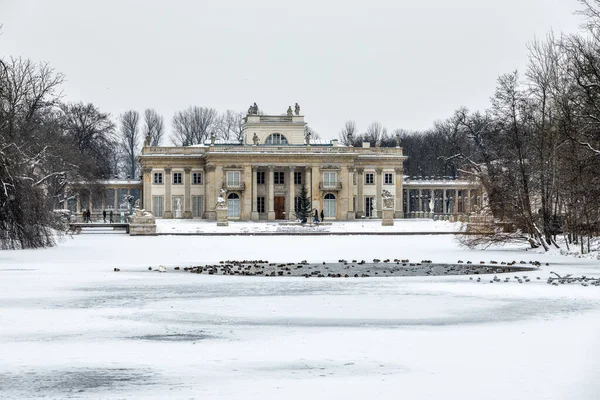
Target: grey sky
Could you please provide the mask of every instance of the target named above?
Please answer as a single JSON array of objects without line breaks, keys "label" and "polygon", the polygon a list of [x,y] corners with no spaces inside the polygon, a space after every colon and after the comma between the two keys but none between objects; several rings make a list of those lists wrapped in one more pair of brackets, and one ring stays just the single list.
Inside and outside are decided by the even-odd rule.
[{"label": "grey sky", "polygon": [[549,30],[574,32],[581,20],[572,13],[579,7],[576,0],[490,0],[300,1],[52,1],[0,0],[0,24],[4,25],[0,43],[0,56],[24,56],[37,61],[47,61],[67,78],[63,88],[66,100],[91,102],[115,116],[129,109],[154,108],[164,116],[168,131],[173,113],[192,105],[213,107],[222,112],[228,109],[245,111],[253,101],[267,114],[285,113],[287,106],[299,102],[308,123],[325,138],[336,138],[345,120],[354,119],[362,132],[373,121],[378,121],[388,128],[423,129],[430,127],[435,120],[448,117],[460,105],[479,110],[487,107],[499,74],[525,68],[527,54],[526,43],[536,35],[542,38]]}]

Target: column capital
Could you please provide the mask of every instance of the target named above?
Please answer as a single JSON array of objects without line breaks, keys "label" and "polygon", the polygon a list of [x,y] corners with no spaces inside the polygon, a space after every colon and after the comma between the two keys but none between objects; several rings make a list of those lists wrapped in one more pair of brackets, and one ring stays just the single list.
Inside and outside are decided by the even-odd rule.
[{"label": "column capital", "polygon": [[359,174],[363,174],[364,172],[364,168],[362,167],[357,167],[356,170]]},{"label": "column capital", "polygon": [[296,166],[295,165],[292,165],[288,166],[288,168],[290,171],[294,171],[296,168]]},{"label": "column capital", "polygon": [[275,167],[276,166],[270,165],[268,166],[267,167],[267,168],[270,172],[274,171]]},{"label": "column capital", "polygon": [[172,170],[172,168],[170,167],[165,167],[164,170],[166,174],[170,174]]},{"label": "column capital", "polygon": [[142,170],[142,174],[148,174],[152,172],[152,168],[150,167],[143,167]]},{"label": "column capital", "polygon": [[383,170],[383,168],[379,167],[378,167],[375,169],[377,174],[380,175],[382,174]]},{"label": "column capital", "polygon": [[394,170],[396,174],[403,174],[403,168],[401,167],[395,167]]},{"label": "column capital", "polygon": [[184,167],[184,171],[186,174],[190,174],[192,168],[190,167]]}]

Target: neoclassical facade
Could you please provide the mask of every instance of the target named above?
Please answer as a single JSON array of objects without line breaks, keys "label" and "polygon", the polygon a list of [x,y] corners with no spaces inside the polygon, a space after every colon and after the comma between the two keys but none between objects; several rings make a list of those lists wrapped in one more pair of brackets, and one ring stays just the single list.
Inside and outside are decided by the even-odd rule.
[{"label": "neoclassical facade", "polygon": [[220,194],[227,200],[229,219],[250,220],[294,220],[301,187],[305,186],[312,201],[312,207],[324,212],[325,219],[338,220],[381,217],[383,189],[394,195],[394,218],[410,216],[419,211],[466,212],[481,199],[477,186],[465,181],[443,181],[426,184],[426,180],[405,180],[403,173],[403,161],[407,158],[400,147],[391,148],[371,147],[366,144],[361,147],[344,146],[336,140],[327,141],[305,138],[305,121],[303,115],[258,115],[251,112],[244,120],[244,143],[212,139],[204,144],[184,147],[154,147],[144,146],[139,161],[141,165],[143,186],[142,195],[143,206],[161,218],[195,218],[216,219],[215,205]]}]

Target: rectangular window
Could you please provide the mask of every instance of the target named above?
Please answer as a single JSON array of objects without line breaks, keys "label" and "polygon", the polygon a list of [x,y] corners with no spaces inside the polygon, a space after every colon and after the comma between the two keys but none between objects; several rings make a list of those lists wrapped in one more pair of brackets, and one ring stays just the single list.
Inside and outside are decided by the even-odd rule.
[{"label": "rectangular window", "polygon": [[392,185],[393,183],[393,174],[391,173],[385,173],[384,176],[384,184],[388,185]]},{"label": "rectangular window", "polygon": [[173,184],[182,184],[182,173],[180,172],[174,172],[173,175]]},{"label": "rectangular window", "polygon": [[302,172],[294,172],[294,184],[302,184]]},{"label": "rectangular window", "polygon": [[156,217],[162,217],[163,215],[163,196],[153,196],[153,212]]},{"label": "rectangular window", "polygon": [[239,186],[240,184],[240,171],[227,171],[227,185],[230,186]]},{"label": "rectangular window", "polygon": [[163,182],[163,174],[161,173],[154,173],[154,184],[162,184]]},{"label": "rectangular window", "polygon": [[365,176],[365,184],[369,185],[370,184],[374,184],[374,174],[372,173],[366,173]]},{"label": "rectangular window", "polygon": [[337,172],[325,172],[324,171],[323,176],[324,187],[335,187],[337,184]]},{"label": "rectangular window", "polygon": [[274,172],[274,184],[284,184],[284,172]]},{"label": "rectangular window", "polygon": [[265,211],[265,197],[257,197],[257,211],[260,213],[264,213]]},{"label": "rectangular window", "polygon": [[192,196],[192,203],[193,217],[197,218],[201,218],[203,214],[202,203],[202,196]]},{"label": "rectangular window", "polygon": [[265,182],[265,172],[263,171],[258,171],[257,174],[257,184],[264,184]]},{"label": "rectangular window", "polygon": [[193,184],[197,185],[202,184],[202,174],[198,172],[194,172],[193,174],[192,172],[192,184]]}]

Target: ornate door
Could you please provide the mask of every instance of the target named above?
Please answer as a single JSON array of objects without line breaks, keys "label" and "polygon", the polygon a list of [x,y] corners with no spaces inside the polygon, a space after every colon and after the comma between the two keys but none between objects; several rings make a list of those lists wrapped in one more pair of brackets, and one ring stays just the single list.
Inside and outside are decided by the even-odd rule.
[{"label": "ornate door", "polygon": [[281,196],[278,196],[274,197],[274,203],[275,219],[284,219],[285,217],[285,197]]}]

